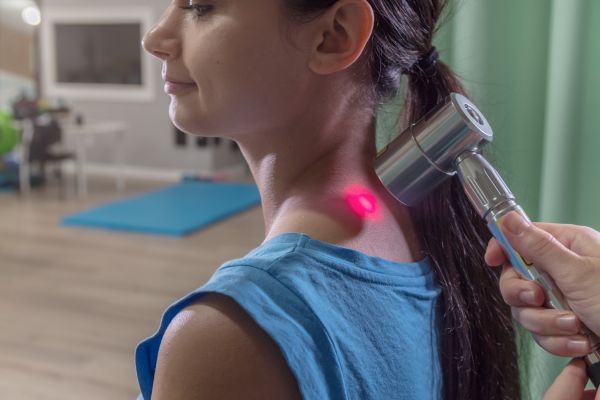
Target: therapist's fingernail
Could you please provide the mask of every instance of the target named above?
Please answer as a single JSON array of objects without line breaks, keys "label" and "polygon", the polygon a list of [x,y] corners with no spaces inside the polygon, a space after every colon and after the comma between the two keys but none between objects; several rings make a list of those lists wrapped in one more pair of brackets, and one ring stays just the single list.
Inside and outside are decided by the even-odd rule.
[{"label": "therapist's fingernail", "polygon": [[524,303],[529,304],[535,304],[535,292],[530,290],[524,290],[526,291],[522,291],[519,295],[519,299]]},{"label": "therapist's fingernail", "polygon": [[589,351],[589,346],[590,348],[588,341],[584,340],[569,340],[567,343],[567,349],[576,352],[581,353]]},{"label": "therapist's fingernail", "polygon": [[530,223],[517,212],[513,212],[512,215],[505,217],[503,223],[507,230],[515,235],[519,235],[528,227]]},{"label": "therapist's fingernail", "polygon": [[570,331],[574,331],[576,332],[578,328],[577,323],[577,319],[575,315],[564,315],[557,318],[556,319],[556,325],[561,329],[567,330]]}]

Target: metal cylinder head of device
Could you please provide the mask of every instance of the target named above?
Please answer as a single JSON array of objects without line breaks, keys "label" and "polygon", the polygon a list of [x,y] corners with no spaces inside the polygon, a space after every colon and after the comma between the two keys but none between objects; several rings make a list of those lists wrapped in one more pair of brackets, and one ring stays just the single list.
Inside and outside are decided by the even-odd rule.
[{"label": "metal cylinder head of device", "polygon": [[493,140],[492,128],[483,115],[467,98],[457,93],[451,93],[445,101],[429,112],[419,121],[400,134],[377,155],[375,162],[375,169],[381,181],[398,200],[409,206],[414,206],[446,179],[455,174],[455,161],[463,151],[478,151],[480,147]]}]

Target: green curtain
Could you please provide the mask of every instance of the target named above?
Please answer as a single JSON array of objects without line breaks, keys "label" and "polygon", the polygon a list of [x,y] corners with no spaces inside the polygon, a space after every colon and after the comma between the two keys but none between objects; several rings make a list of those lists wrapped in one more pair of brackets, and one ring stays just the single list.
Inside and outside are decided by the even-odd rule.
[{"label": "green curtain", "polygon": [[[600,231],[600,0],[463,0],[452,2],[434,42],[442,59],[452,67],[465,84],[472,100],[484,113],[494,129],[494,142],[488,150],[494,163],[530,217],[535,220],[588,225]],[[535,344],[527,334],[522,334],[521,359],[524,398],[541,399],[543,393],[568,360],[549,355]],[[398,133],[397,118],[402,102],[400,96],[380,110],[377,127],[377,144],[380,149]]]}]

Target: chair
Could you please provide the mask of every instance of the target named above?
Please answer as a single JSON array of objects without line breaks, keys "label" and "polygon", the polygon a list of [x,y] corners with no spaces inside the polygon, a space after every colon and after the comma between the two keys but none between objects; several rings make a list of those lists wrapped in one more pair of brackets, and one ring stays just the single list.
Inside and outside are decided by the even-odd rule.
[{"label": "chair", "polygon": [[[38,165],[43,181],[47,179],[46,167],[55,165],[71,159],[76,159],[75,153],[57,150],[56,145],[62,142],[62,128],[51,113],[41,114],[37,100],[30,99],[24,91],[19,98],[12,104],[13,114],[15,125],[21,133],[21,144],[19,178],[20,193],[27,196],[30,192],[30,177],[31,166]],[[64,182],[61,169],[57,168],[54,173],[59,182],[59,197],[64,198]],[[70,111],[65,108],[57,111]]]},{"label": "chair", "polygon": [[53,176],[59,181],[59,197],[64,199],[66,191],[61,166],[64,161],[77,159],[75,153],[59,149],[55,146],[62,142],[62,131],[61,127],[56,120],[47,114],[40,115],[42,116],[26,118],[20,121],[22,132],[22,152],[21,157],[20,180],[21,192],[26,195],[30,193],[30,174],[32,166],[37,166],[44,182],[47,178],[47,167],[55,167]]}]

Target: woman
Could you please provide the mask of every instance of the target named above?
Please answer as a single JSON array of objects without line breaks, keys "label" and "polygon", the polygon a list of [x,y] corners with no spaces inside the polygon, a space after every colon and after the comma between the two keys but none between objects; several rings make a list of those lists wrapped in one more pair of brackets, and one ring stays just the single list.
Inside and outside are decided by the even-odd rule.
[{"label": "woman", "polygon": [[455,182],[446,183],[414,210],[407,209],[390,195],[375,174],[375,115],[380,105],[397,94],[403,74],[409,77],[403,121],[411,124],[453,91],[462,92],[460,85],[432,48],[433,33],[446,2],[439,0],[173,0],[158,23],[144,36],[144,49],[162,61],[164,79],[179,83],[165,85],[171,97],[170,118],[179,129],[194,135],[227,137],[238,143],[261,193],[266,236],[263,244],[243,258],[223,264],[208,283],[167,309],[158,332],[139,346],[135,355],[143,398],[150,399],[232,398],[381,399],[519,399],[515,344],[509,312],[497,290],[497,275],[485,267],[483,256],[489,234]]}]

